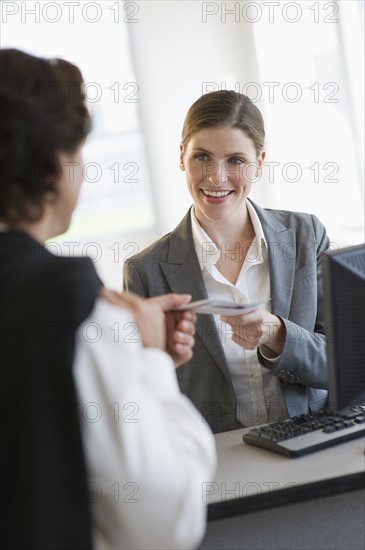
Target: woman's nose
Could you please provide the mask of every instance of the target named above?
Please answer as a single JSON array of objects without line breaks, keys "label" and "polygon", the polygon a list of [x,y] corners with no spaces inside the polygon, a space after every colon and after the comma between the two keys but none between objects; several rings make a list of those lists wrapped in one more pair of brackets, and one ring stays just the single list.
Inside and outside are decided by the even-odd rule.
[{"label": "woman's nose", "polygon": [[211,184],[218,186],[227,181],[227,171],[225,162],[217,163],[213,162],[206,166],[206,181]]}]

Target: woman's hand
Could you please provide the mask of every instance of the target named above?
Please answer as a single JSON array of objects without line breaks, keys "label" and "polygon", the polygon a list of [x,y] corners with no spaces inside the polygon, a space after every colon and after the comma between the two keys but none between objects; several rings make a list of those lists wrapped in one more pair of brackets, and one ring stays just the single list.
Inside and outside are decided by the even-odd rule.
[{"label": "woman's hand", "polygon": [[232,336],[232,340],[247,350],[253,350],[260,346],[266,346],[276,356],[281,355],[285,340],[285,329],[284,324],[281,319],[262,308],[258,308],[248,313],[236,316],[221,316],[220,319],[231,326],[233,332]]}]

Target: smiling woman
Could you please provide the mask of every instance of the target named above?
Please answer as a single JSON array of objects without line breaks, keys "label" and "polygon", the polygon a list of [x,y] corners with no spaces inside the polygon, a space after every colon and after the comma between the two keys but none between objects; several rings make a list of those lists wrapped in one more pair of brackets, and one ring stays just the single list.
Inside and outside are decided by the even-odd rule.
[{"label": "smiling woman", "polygon": [[[247,211],[244,207],[246,199],[249,194],[256,175],[261,166],[265,155],[263,151],[257,156],[254,144],[251,139],[238,128],[219,127],[217,128],[206,128],[195,133],[185,147],[181,145],[181,169],[186,171],[187,186],[195,204],[194,209],[196,220],[210,237],[221,253],[216,265],[217,269],[234,285],[237,281],[245,256],[253,241],[255,236],[253,225]],[[237,248],[238,254],[232,254]],[[224,242],[225,249],[221,250]],[[234,228],[233,233],[230,228]]]},{"label": "smiling woman", "polygon": [[125,263],[124,276],[125,288],[144,296],[153,296],[169,292],[189,292],[195,300],[210,298],[238,303],[264,302],[264,306],[245,314],[231,317],[199,316],[194,358],[179,369],[178,376],[181,388],[191,399],[215,432],[273,421],[320,408],[326,401],[325,330],[321,305],[322,301],[320,253],[330,246],[325,229],[316,217],[308,214],[264,209],[247,199],[264,161],[265,130],[261,113],[247,96],[231,91],[218,91],[201,96],[190,108],[185,119],[180,150],[180,168],[185,171],[187,184],[194,205],[174,231]]},{"label": "smiling woman", "polygon": [[[192,105],[186,116],[182,133],[182,143],[180,147],[180,169],[185,171],[188,189],[195,203],[194,212],[199,225],[204,229],[221,252],[216,267],[232,284],[236,283],[244,260],[255,236],[254,228],[245,208],[242,208],[261,169],[265,156],[263,149],[265,138],[264,123],[260,112],[248,97],[231,91],[224,94],[206,94]],[[236,249],[238,244],[238,254],[225,253]],[[234,228],[233,236],[229,228]],[[217,110],[217,101],[221,102]],[[225,250],[220,246],[225,243]]]}]

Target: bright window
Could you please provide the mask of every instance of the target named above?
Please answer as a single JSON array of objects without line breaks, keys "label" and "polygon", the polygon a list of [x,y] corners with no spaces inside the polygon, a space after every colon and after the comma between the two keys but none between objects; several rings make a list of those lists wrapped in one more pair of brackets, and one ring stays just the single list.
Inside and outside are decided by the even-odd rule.
[{"label": "bright window", "polygon": [[133,69],[128,34],[129,25],[138,22],[138,6],[135,2],[107,1],[91,2],[82,0],[77,2],[69,1],[4,1],[0,3],[1,15],[1,48],[14,47],[35,55],[47,57],[63,57],[79,66],[83,74],[88,104],[93,117],[93,130],[84,149],[84,184],[70,230],[55,241],[54,250],[81,255],[85,251],[99,261],[98,267],[107,272],[107,264],[121,272],[122,263],[127,255],[137,251],[130,242],[124,249],[121,234],[147,232],[155,226],[155,215],[146,162],[145,148],[138,117],[139,89]]},{"label": "bright window", "polygon": [[[251,86],[246,89],[249,96],[261,101],[268,134],[267,145],[268,154],[262,180],[270,207],[307,211],[317,214],[327,227],[330,238],[340,246],[364,241],[364,215],[363,162],[361,156],[363,149],[363,99],[364,95],[363,14],[363,2],[352,0],[334,2],[275,2],[274,21],[266,14],[253,27],[261,82],[259,87]],[[268,9],[269,1],[262,4]]]}]

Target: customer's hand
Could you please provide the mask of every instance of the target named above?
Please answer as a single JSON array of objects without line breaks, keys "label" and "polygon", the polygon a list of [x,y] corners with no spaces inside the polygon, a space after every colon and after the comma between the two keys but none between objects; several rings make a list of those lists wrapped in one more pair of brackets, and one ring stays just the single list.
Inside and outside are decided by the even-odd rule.
[{"label": "customer's hand", "polygon": [[166,350],[172,358],[176,367],[178,367],[192,359],[193,353],[192,349],[195,343],[194,335],[195,329],[196,315],[189,311],[170,311],[173,309],[187,304],[191,299],[191,295],[186,294],[182,295],[173,293],[147,299],[146,302],[158,304],[165,313],[166,325]]},{"label": "customer's hand", "polygon": [[128,310],[131,312],[138,327],[138,334],[144,347],[152,347],[163,350],[166,350],[166,328],[165,315],[162,307],[156,301],[155,303],[149,300],[145,300],[134,294],[124,292],[121,293],[103,288],[99,292],[99,297],[106,300],[114,305]]},{"label": "customer's hand", "polygon": [[154,347],[166,351],[172,358],[176,367],[180,366],[190,360],[193,354],[192,349],[195,343],[194,339],[196,315],[188,311],[170,311],[174,308],[187,304],[191,299],[191,295],[168,294],[143,300],[135,294],[123,292],[119,293],[115,291],[102,288],[99,293],[100,297],[105,299],[116,306],[130,310],[137,324],[142,343],[146,347]]}]

